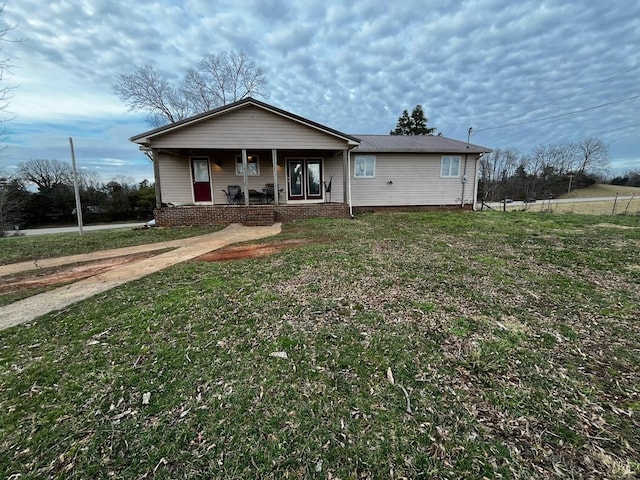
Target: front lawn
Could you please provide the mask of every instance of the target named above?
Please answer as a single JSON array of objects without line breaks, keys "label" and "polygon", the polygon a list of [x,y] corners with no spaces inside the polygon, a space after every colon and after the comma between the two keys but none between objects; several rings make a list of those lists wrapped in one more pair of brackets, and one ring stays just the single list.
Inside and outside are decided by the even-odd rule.
[{"label": "front lawn", "polygon": [[285,225],[281,234],[262,243],[306,238],[313,241],[265,257],[221,262],[192,262],[181,264],[22,326],[0,331],[0,478],[321,478],[325,479],[406,478],[634,478],[640,474],[640,218],[490,212],[364,214],[353,220],[314,220]]},{"label": "front lawn", "polygon": [[212,233],[221,229],[221,227],[190,227],[168,228],[154,228],[146,229],[139,227],[97,231],[87,231],[81,236],[77,233],[68,233],[14,237],[0,238],[0,265],[15,263],[25,261],[87,253],[95,251],[126,247],[152,243],[168,241]]}]

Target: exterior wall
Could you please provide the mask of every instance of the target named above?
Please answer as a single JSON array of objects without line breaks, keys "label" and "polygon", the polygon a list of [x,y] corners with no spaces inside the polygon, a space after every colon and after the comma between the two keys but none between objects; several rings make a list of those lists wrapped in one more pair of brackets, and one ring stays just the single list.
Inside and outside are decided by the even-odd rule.
[{"label": "exterior wall", "polygon": [[[463,199],[462,194],[463,187],[462,178],[464,167],[464,155],[461,156],[460,178],[440,178],[441,154],[377,153],[376,157],[375,178],[355,178],[354,173],[354,159],[357,152],[352,153],[351,170],[352,203],[354,207],[379,207],[460,205]],[[476,174],[475,161],[476,155],[468,155],[466,175],[467,181],[464,187],[464,204],[473,204],[475,178]]]},{"label": "exterior wall", "polygon": [[340,155],[332,157],[325,158],[324,165],[324,180],[328,186],[328,184],[332,176],[331,187],[331,193],[324,192],[326,202],[327,201],[336,202],[346,202],[344,191],[344,170],[342,154],[341,152]]},{"label": "exterior wall", "polygon": [[335,137],[253,106],[247,106],[237,110],[228,112],[221,116],[212,118],[154,138],[151,145],[155,148],[178,148],[199,149],[203,148],[222,149],[239,149],[243,148],[254,149],[292,149],[301,148],[322,150],[337,149],[345,149],[346,142]]},{"label": "exterior wall", "polygon": [[275,222],[289,223],[298,220],[313,218],[349,218],[348,205],[336,203],[328,204],[315,204],[280,206],[271,205],[247,206],[232,205],[222,206],[197,206],[165,207],[155,210],[156,224],[161,227],[188,226],[198,225],[202,226],[215,225],[227,225],[233,223],[246,223],[249,219],[258,214],[262,215],[266,212],[273,216]]},{"label": "exterior wall", "polygon": [[161,193],[162,203],[188,204],[193,202],[193,188],[191,179],[190,166],[187,158],[177,157],[160,153],[157,158],[160,177]]}]

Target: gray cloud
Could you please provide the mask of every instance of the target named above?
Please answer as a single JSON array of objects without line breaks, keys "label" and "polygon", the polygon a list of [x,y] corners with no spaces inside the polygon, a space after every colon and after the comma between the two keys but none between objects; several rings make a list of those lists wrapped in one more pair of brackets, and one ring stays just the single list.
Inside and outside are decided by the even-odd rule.
[{"label": "gray cloud", "polygon": [[[640,5],[619,0],[613,2],[476,0],[459,4],[420,0],[389,3],[372,0],[358,0],[347,6],[336,0],[304,2],[244,0],[211,2],[203,0],[173,1],[140,1],[134,5],[106,0],[79,2],[26,0],[5,6],[9,23],[15,22],[25,42],[11,46],[11,55],[25,80],[24,90],[34,102],[50,102],[46,95],[75,89],[95,95],[104,122],[120,124],[116,112],[111,120],[104,117],[105,104],[119,102],[110,89],[116,76],[148,62],[176,77],[206,53],[232,49],[245,50],[263,66],[269,79],[270,103],[344,131],[358,133],[386,133],[392,128],[401,112],[421,103],[431,123],[447,135],[464,139],[469,125],[478,131],[473,140],[491,147],[516,147],[525,152],[539,144],[569,141],[600,135],[619,162],[640,162],[640,126],[636,119],[640,98],[556,119],[497,129],[490,128],[544,118],[584,109],[640,94]],[[139,158],[139,153],[125,139],[145,128],[140,128],[109,139],[122,153],[109,158]],[[21,134],[21,156],[28,150],[28,137],[43,142],[51,140]],[[68,120],[74,115],[56,104],[51,113]],[[49,118],[42,118],[43,129],[50,127]]]}]

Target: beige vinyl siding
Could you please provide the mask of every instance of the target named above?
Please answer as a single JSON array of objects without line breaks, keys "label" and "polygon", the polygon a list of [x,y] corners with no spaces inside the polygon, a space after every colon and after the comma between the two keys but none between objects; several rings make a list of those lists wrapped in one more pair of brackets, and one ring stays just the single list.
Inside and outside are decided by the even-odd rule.
[{"label": "beige vinyl siding", "polygon": [[323,176],[324,174],[324,181],[328,184],[331,176],[333,176],[332,185],[332,191],[330,194],[325,191],[324,193],[326,202],[330,198],[332,203],[345,203],[344,190],[344,171],[342,154],[334,157],[325,158]]},{"label": "beige vinyl siding", "polygon": [[189,204],[193,202],[193,190],[189,163],[188,158],[178,157],[165,154],[158,154],[158,164],[161,181],[161,194],[163,203]]},{"label": "beige vinyl siding", "polygon": [[[426,154],[376,154],[375,178],[354,178],[353,173],[353,158],[351,164],[352,206],[397,206],[420,205],[453,205],[460,204],[462,200],[462,176],[464,168],[464,155],[461,155],[460,177],[454,178],[444,178],[440,177],[441,159],[442,155]],[[472,203],[475,177],[475,156],[468,156],[467,167],[467,182],[465,188],[464,196],[467,203]]]},{"label": "beige vinyl siding", "polygon": [[311,149],[344,149],[346,142],[331,135],[253,106],[247,106],[237,110],[228,112],[221,116],[202,121],[181,129],[158,136],[153,139],[153,148],[184,148],[197,149],[204,148],[227,149],[239,149],[243,148],[252,149],[294,149],[298,148]]}]

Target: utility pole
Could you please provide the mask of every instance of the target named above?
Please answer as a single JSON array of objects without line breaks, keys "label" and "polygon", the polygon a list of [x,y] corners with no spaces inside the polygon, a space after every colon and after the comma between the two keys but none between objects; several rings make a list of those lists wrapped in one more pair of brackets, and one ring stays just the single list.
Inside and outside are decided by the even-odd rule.
[{"label": "utility pole", "polygon": [[570,194],[571,190],[572,180],[574,176],[575,175],[571,174],[569,175],[568,175],[570,180],[569,183],[568,190],[568,194]]},{"label": "utility pole", "polygon": [[78,177],[77,173],[75,155],[74,150],[73,141],[71,137],[69,137],[69,141],[70,145],[72,162],[74,188],[76,208],[77,220],[79,229],[79,233],[82,237],[83,233],[83,224],[81,202],[79,192]]}]

